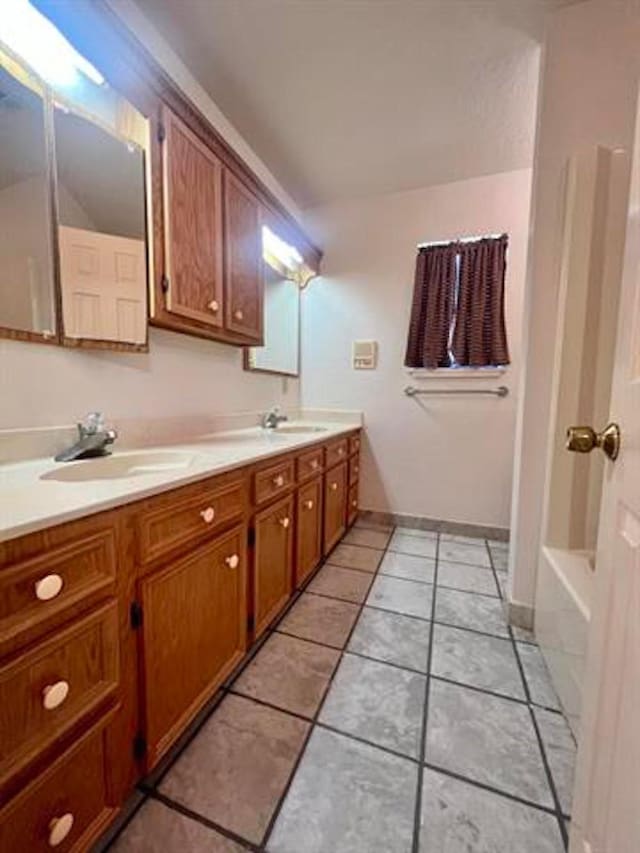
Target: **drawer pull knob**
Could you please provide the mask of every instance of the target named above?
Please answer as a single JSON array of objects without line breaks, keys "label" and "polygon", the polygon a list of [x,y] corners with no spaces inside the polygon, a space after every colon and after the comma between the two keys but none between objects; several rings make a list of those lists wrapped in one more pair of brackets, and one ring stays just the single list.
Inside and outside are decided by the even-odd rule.
[{"label": "drawer pull knob", "polygon": [[356,508],[357,506],[357,500],[353,499],[355,500],[352,500],[352,507]]},{"label": "drawer pull knob", "polygon": [[315,459],[311,461],[310,466],[312,470],[316,470],[319,466],[319,463],[317,459]]},{"label": "drawer pull knob", "polygon": [[45,710],[54,710],[62,705],[65,701],[69,692],[69,682],[62,680],[44,687],[42,693],[42,703]]},{"label": "drawer pull knob", "polygon": [[305,501],[305,508],[309,510],[313,509],[314,504],[313,500],[309,499],[310,500]]},{"label": "drawer pull knob", "polygon": [[208,303],[208,307],[213,313],[217,313],[219,309],[219,303],[217,300],[213,300]]},{"label": "drawer pull knob", "polygon": [[241,321],[243,320],[244,316],[243,312],[240,308],[234,312],[234,316],[236,320]]},{"label": "drawer pull knob", "polygon": [[200,514],[205,523],[210,524],[214,520],[215,516],[215,511],[213,507],[208,507],[201,511]]},{"label": "drawer pull knob", "polygon": [[238,567],[240,560],[239,556],[236,554],[234,554],[225,558],[225,562],[231,569],[235,569]]},{"label": "drawer pull knob", "polygon": [[74,823],[74,817],[72,813],[66,813],[60,817],[53,818],[49,825],[49,830],[48,843],[50,847],[57,847],[65,840],[71,831]]},{"label": "drawer pull knob", "polygon": [[338,448],[337,452],[339,456],[343,456],[344,454],[344,449],[345,448],[342,447]]},{"label": "drawer pull knob", "polygon": [[357,473],[359,472],[359,466],[357,465],[355,466],[354,467],[354,472]]},{"label": "drawer pull knob", "polygon": [[286,529],[290,526],[290,521],[289,517],[285,517],[281,519],[280,518],[280,523],[284,529]]},{"label": "drawer pull knob", "polygon": [[273,483],[275,487],[282,487],[284,484],[284,476],[282,475],[278,475],[273,479]]},{"label": "drawer pull knob", "polygon": [[51,574],[42,578],[35,583],[35,593],[37,598],[42,601],[47,601],[56,597],[62,589],[63,585],[63,580],[61,576],[57,574]]},{"label": "drawer pull knob", "polygon": [[330,484],[330,487],[332,491],[336,491],[338,487],[338,483],[336,482],[334,482]]}]

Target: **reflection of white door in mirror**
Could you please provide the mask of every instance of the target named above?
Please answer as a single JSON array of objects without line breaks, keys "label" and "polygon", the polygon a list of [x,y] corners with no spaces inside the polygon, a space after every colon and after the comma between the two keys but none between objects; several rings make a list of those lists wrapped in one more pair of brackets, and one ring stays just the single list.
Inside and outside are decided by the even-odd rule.
[{"label": "reflection of white door in mirror", "polygon": [[146,338],[146,286],[145,241],[94,232],[61,225],[59,229],[60,265],[63,301],[64,334],[69,337],[111,341],[125,341],[133,343],[144,343]]}]

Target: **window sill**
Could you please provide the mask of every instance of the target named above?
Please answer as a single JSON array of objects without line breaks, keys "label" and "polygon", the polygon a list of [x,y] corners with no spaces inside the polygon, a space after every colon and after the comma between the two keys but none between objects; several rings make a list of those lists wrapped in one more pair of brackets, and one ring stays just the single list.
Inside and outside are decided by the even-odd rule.
[{"label": "window sill", "polygon": [[466,380],[473,379],[487,379],[496,378],[504,376],[509,367],[496,367],[494,368],[439,368],[433,369],[411,368],[406,368],[406,373],[417,380],[427,379],[448,380],[462,379]]}]

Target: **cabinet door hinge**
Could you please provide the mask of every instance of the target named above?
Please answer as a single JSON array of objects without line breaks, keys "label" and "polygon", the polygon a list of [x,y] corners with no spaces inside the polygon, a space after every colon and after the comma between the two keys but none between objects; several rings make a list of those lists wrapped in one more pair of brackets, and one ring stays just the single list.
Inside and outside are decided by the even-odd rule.
[{"label": "cabinet door hinge", "polygon": [[130,612],[130,622],[132,629],[137,630],[142,626],[143,620],[143,613],[142,606],[139,602],[135,601],[131,603]]},{"label": "cabinet door hinge", "polygon": [[248,531],[248,543],[249,547],[253,547],[255,544],[256,539],[255,528],[251,527]]},{"label": "cabinet door hinge", "polygon": [[147,750],[147,744],[146,740],[142,734],[138,732],[133,739],[133,743],[132,747],[133,751],[133,755],[136,760],[140,760],[146,756]]},{"label": "cabinet door hinge", "polygon": [[159,142],[162,143],[166,140],[166,129],[164,124],[161,121],[158,125],[158,130],[157,137]]},{"label": "cabinet door hinge", "polygon": [[161,288],[163,293],[166,294],[169,290],[169,288],[170,284],[169,279],[166,275],[162,275],[161,280]]}]

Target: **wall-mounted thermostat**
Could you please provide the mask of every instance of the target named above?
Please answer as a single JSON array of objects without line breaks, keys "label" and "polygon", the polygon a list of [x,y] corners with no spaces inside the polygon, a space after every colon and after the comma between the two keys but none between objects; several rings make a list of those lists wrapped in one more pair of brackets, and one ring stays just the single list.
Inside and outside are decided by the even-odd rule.
[{"label": "wall-mounted thermostat", "polygon": [[377,365],[377,355],[378,347],[376,341],[353,341],[353,369],[375,369]]}]

